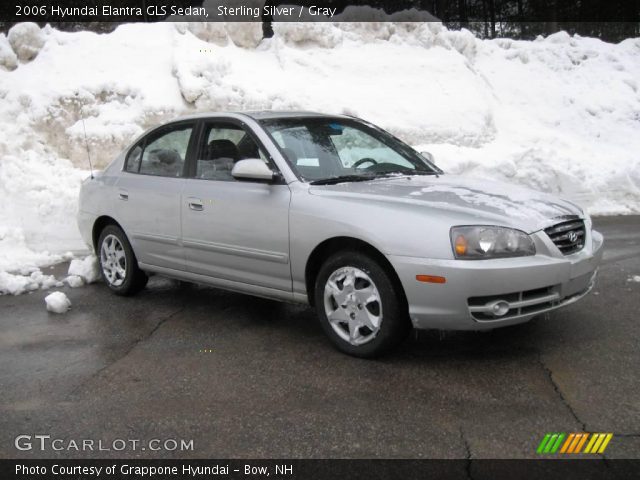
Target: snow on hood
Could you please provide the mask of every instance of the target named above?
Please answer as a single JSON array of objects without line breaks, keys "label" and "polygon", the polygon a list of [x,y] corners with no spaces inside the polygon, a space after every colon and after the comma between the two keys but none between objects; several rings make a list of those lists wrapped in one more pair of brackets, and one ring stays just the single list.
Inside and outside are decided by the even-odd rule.
[{"label": "snow on hood", "polygon": [[433,175],[377,179],[365,182],[353,182],[327,186],[314,186],[309,190],[313,194],[334,194],[351,197],[366,197],[373,200],[410,203],[436,209],[453,210],[472,214],[476,217],[489,217],[502,223],[531,233],[558,222],[558,218],[570,215],[583,216],[582,210],[573,203],[545,193],[503,183],[482,181],[455,175]]}]

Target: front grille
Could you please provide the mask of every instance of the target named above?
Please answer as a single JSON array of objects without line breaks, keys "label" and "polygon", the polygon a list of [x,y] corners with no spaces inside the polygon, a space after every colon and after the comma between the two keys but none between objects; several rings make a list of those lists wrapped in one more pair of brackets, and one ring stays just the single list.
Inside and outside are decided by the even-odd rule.
[{"label": "front grille", "polygon": [[568,255],[579,251],[584,247],[586,232],[583,220],[577,219],[563,222],[545,229],[545,232],[564,255]]}]

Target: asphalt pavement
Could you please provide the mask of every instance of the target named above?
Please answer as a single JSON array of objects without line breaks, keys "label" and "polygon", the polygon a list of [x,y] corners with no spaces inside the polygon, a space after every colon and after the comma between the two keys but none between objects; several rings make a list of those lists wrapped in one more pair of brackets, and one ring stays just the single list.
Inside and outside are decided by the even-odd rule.
[{"label": "asphalt pavement", "polygon": [[[519,326],[482,333],[422,332],[413,335],[397,352],[378,360],[360,360],[336,352],[326,339],[311,309],[153,277],[147,289],[133,299],[116,297],[101,283],[75,289],[64,288],[74,307],[63,316],[46,312],[44,301],[47,291],[0,297],[0,458],[90,457],[203,458],[535,458],[537,445],[546,432],[610,432],[614,434],[605,454],[607,458],[640,458],[640,283],[632,280],[640,271],[640,216],[596,218],[596,226],[605,235],[606,251],[595,291],[582,301]],[[152,439],[193,441],[191,450],[172,449],[157,451],[140,447]],[[50,435],[63,450],[40,449],[34,435]],[[89,439],[104,450],[75,450],[69,442]],[[141,441],[137,449],[114,450],[115,439]],[[27,434],[19,443],[27,450],[16,449],[15,438]],[[52,269],[63,275],[66,264]]]}]

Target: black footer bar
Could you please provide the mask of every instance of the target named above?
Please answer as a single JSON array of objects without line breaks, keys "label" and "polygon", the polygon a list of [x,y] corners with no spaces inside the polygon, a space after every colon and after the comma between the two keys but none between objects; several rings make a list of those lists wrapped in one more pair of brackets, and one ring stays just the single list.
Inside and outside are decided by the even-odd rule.
[{"label": "black footer bar", "polygon": [[0,460],[0,479],[5,480],[124,480],[238,479],[249,480],[267,479],[271,480],[284,479],[290,480],[395,479],[409,480],[448,479],[474,480],[529,479],[640,479],[640,460],[569,460],[563,459],[545,460],[310,460],[126,460],[122,459],[84,460],[33,460]]}]

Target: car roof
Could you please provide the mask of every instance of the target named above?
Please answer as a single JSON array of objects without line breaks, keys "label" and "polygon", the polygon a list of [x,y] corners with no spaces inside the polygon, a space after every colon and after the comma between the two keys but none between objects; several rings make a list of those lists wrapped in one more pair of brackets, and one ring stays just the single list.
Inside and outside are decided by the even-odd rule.
[{"label": "car roof", "polygon": [[228,115],[233,116],[244,116],[249,117],[255,120],[275,119],[294,118],[307,118],[311,117],[326,118],[346,118],[346,115],[338,115],[309,111],[283,110],[262,110],[258,111],[240,111],[218,112],[210,111],[190,115],[182,116],[175,120],[197,119],[211,117]]},{"label": "car roof", "polygon": [[290,118],[311,117],[331,117],[342,116],[340,115],[333,115],[310,111],[289,111],[267,110],[260,111],[238,112],[249,116],[257,120],[266,119]]}]

